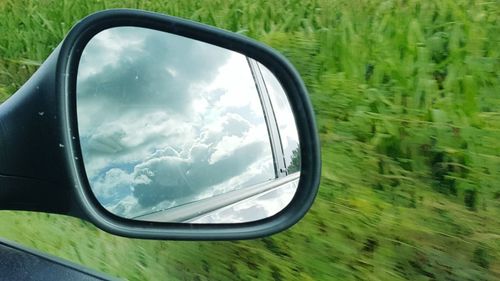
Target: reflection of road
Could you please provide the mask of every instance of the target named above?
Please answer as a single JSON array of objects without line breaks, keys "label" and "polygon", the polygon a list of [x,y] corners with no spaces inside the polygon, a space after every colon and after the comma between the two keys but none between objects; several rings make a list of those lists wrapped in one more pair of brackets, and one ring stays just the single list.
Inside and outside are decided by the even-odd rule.
[{"label": "reflection of road", "polygon": [[138,217],[134,219],[149,221],[172,222],[209,223],[233,223],[253,221],[265,218],[273,215],[287,206],[295,193],[300,176],[300,172],[285,177],[261,184],[219,195],[162,211]]}]

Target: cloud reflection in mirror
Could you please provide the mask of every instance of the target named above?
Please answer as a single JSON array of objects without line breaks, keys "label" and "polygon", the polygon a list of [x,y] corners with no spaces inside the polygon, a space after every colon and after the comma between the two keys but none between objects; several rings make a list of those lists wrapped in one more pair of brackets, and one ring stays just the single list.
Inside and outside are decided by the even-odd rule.
[{"label": "cloud reflection in mirror", "polygon": [[276,178],[267,128],[256,87],[246,59],[243,55],[202,42],[158,31],[135,27],[117,27],[102,31],[90,40],[83,52],[80,62],[77,81],[77,109],[79,132],[85,168],[93,191],[100,203],[111,212],[120,216],[130,218],[176,206],[236,189],[270,180]]}]

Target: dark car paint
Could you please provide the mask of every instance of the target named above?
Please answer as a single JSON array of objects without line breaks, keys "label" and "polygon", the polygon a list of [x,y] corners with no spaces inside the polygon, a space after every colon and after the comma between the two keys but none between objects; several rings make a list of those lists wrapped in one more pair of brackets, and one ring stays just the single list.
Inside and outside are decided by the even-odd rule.
[{"label": "dark car paint", "polygon": [[84,281],[111,280],[119,280],[69,262],[62,259],[29,249],[10,241],[0,239],[0,281],[10,281],[15,280],[32,281],[52,281],[61,280]]}]

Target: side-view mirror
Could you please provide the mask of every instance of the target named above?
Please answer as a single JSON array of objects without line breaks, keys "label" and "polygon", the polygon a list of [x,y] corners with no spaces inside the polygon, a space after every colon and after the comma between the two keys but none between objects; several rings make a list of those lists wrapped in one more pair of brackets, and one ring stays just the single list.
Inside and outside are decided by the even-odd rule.
[{"label": "side-view mirror", "polygon": [[320,153],[314,117],[305,86],[293,66],[282,56],[270,48],[243,36],[186,20],[138,10],[110,10],[94,14],[80,21],[23,87],[0,106],[0,209],[39,211],[69,215],[84,219],[113,234],[139,238],[197,240],[246,239],[272,234],[290,227],[304,216],[316,196],[320,175]]}]

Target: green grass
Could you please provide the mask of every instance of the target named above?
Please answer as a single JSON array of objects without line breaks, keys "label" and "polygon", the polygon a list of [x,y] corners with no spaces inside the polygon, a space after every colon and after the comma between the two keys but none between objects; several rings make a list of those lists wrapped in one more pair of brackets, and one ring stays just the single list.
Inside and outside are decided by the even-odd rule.
[{"label": "green grass", "polygon": [[323,173],[319,195],[311,210],[302,221],[289,230],[268,238],[235,242],[169,242],[126,239],[109,235],[84,222],[69,217],[19,212],[0,212],[0,236],[16,241],[113,275],[132,280],[494,280],[500,279],[500,110],[500,7],[497,1],[440,0],[436,1],[290,0],[217,1],[201,0],[171,1],[27,1],[1,0],[0,6],[0,101],[5,99],[23,84],[61,40],[72,25],[89,13],[107,8],[126,7],[146,9],[190,19],[244,34],[268,44],[285,54],[299,70],[309,90],[316,113],[322,143]]}]

